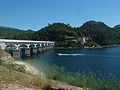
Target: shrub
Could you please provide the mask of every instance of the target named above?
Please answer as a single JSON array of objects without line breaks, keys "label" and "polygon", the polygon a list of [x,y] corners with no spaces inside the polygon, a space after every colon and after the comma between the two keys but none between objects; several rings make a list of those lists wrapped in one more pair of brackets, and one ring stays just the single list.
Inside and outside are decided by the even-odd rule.
[{"label": "shrub", "polygon": [[26,73],[24,66],[25,65],[13,64],[4,64],[7,68],[17,71],[21,72]]},{"label": "shrub", "polygon": [[67,72],[65,68],[63,67],[58,67],[54,65],[49,67],[49,72],[47,72],[47,78],[48,78],[52,79],[57,80],[68,83],[69,84],[80,87],[84,87],[89,88],[92,90],[120,90],[120,83],[112,74],[108,74],[108,77],[104,77],[104,75],[103,75],[99,72],[100,73],[96,73],[91,70],[87,70],[83,72],[80,73],[80,72],[75,73],[71,72]]},{"label": "shrub", "polygon": [[2,60],[0,60],[0,65],[2,65]]},{"label": "shrub", "polygon": [[47,89],[48,90],[51,86],[49,82],[47,82],[49,81],[44,78],[38,77],[37,77],[35,78],[31,81],[31,84],[42,88],[45,89]]}]

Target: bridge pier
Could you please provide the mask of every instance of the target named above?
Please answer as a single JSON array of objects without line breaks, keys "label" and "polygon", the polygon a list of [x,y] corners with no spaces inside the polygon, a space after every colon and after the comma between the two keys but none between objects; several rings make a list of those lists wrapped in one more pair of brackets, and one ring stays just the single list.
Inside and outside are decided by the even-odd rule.
[{"label": "bridge pier", "polygon": [[27,56],[31,56],[31,49],[29,48],[21,48],[20,53],[20,58],[26,57]]},{"label": "bridge pier", "polygon": [[31,54],[31,48],[25,48],[24,51],[24,56],[31,56],[32,52]]},{"label": "bridge pier", "polygon": [[31,48],[32,55],[33,54],[37,54],[38,53],[38,49],[34,47],[35,48]]},{"label": "bridge pier", "polygon": [[42,53],[42,47],[38,47],[38,53]]},{"label": "bridge pier", "polygon": [[42,47],[42,50],[43,52],[47,50],[47,48],[46,47]]},{"label": "bridge pier", "polygon": [[8,51],[11,55],[13,58],[18,59],[20,58],[20,50],[19,50],[12,49]]}]

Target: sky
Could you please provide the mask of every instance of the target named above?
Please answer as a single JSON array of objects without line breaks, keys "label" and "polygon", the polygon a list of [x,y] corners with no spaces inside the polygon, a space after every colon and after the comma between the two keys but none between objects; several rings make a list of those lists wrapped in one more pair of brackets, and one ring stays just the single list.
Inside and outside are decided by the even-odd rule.
[{"label": "sky", "polygon": [[87,21],[93,20],[97,21],[101,21],[110,26],[111,27],[120,24],[120,0],[0,0],[0,26],[4,26],[26,30],[31,29],[36,31],[48,25],[48,23],[53,24],[51,23],[59,22],[67,24],[69,23],[70,25],[74,27],[78,27],[80,26]]}]

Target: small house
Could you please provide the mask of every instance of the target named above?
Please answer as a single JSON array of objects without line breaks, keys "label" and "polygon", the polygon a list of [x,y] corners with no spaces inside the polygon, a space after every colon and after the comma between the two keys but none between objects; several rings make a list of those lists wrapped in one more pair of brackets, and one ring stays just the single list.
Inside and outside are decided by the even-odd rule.
[{"label": "small house", "polygon": [[77,42],[83,45],[84,44],[89,40],[90,40],[90,37],[81,37],[77,39]]}]

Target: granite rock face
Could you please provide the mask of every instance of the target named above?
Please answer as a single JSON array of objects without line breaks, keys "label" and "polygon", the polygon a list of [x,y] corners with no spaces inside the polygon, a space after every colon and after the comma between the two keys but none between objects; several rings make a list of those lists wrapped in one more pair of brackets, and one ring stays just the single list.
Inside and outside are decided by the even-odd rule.
[{"label": "granite rock face", "polygon": [[12,56],[8,53],[5,51],[0,49],[0,59],[4,61],[4,62],[8,62],[12,60],[14,60],[14,58],[12,58]]}]

